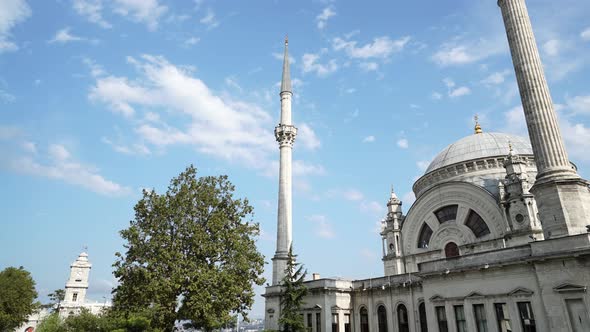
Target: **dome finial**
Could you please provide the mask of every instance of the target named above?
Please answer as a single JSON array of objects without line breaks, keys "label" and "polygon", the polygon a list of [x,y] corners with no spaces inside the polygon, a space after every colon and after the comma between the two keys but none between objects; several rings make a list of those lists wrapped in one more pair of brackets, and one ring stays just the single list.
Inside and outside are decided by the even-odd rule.
[{"label": "dome finial", "polygon": [[475,126],[474,128],[475,134],[479,134],[483,133],[483,131],[478,121],[479,118],[478,115],[476,115],[474,116]]},{"label": "dome finial", "polygon": [[511,141],[508,142],[509,144],[508,143],[509,147],[509,156],[513,156],[514,154],[513,146],[512,145]]}]

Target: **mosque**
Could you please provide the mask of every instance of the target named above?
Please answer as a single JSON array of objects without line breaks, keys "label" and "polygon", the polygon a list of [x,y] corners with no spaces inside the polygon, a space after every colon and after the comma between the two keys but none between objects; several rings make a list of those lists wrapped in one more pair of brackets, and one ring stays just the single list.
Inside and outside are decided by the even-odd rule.
[{"label": "mosque", "polygon": [[[405,212],[399,199],[393,191],[387,203],[388,212],[381,233],[384,275],[363,280],[323,279],[316,275],[304,284],[309,290],[301,313],[309,332],[367,332],[371,331],[432,332],[497,331],[501,332],[570,331],[575,332],[590,331],[590,297],[586,289],[590,283],[590,183],[578,175],[576,166],[570,162],[563,142],[524,0],[498,0],[503,17],[530,139],[501,133],[486,132],[476,123],[473,134],[449,145],[436,156],[425,172],[412,186],[417,200]],[[286,42],[281,89],[281,119],[274,132],[280,148],[277,248],[273,261],[273,282],[265,290],[265,329],[279,330],[281,280],[284,276],[288,249],[292,243],[291,156],[297,130],[291,122],[291,89],[287,43]]]}]

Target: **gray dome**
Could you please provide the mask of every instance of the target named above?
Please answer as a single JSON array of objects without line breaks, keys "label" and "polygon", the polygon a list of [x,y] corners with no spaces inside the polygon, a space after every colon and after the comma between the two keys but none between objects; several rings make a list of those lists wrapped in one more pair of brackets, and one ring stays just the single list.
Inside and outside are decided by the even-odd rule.
[{"label": "gray dome", "polygon": [[474,134],[463,138],[447,147],[438,154],[429,165],[425,173],[428,173],[437,169],[453,164],[470,160],[490,157],[505,156],[509,153],[509,144],[511,144],[515,154],[529,155],[533,155],[532,148],[528,138],[501,133],[485,133]]}]

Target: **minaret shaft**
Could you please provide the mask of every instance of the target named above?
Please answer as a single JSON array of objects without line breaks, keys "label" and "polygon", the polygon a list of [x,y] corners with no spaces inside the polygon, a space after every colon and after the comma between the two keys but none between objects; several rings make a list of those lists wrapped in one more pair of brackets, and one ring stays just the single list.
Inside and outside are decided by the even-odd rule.
[{"label": "minaret shaft", "polygon": [[590,218],[590,194],[587,181],[581,179],[570,163],[563,141],[533,32],[526,5],[525,0],[497,0],[501,9],[511,53],[527,125],[538,173],[536,181],[530,191],[535,197],[545,238],[557,237],[578,234],[586,232],[585,226]]},{"label": "minaret shaft", "polygon": [[288,252],[292,242],[292,149],[295,139],[298,130],[292,125],[291,107],[292,101],[292,95],[289,67],[288,44],[285,40],[285,51],[280,95],[281,101],[281,110],[280,123],[275,128],[275,138],[279,144],[280,154],[279,185],[277,221],[277,236],[276,251],[273,259],[273,268],[272,285],[278,285],[284,277],[288,258]]}]

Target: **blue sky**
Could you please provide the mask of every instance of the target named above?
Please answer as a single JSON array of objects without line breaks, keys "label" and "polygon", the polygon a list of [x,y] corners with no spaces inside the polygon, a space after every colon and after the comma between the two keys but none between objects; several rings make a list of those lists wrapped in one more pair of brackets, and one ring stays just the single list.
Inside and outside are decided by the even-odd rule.
[{"label": "blue sky", "polygon": [[[50,1],[1,0],[0,7],[0,170],[2,219],[0,268],[22,265],[33,273],[41,299],[66,283],[69,265],[86,244],[93,265],[89,298],[101,301],[115,283],[111,274],[115,251],[123,250],[118,231],[127,226],[143,187],[164,191],[169,181],[192,162],[202,175],[227,174],[236,186],[238,196],[250,198],[263,233],[257,244],[269,263],[275,248],[278,146],[271,133],[279,118],[279,86],[284,36],[289,35],[294,93],[293,117],[299,133],[294,150],[294,248],[310,273],[358,279],[383,274],[378,228],[391,185],[403,199],[405,212],[414,200],[410,188],[436,154],[448,144],[473,133],[473,115],[478,114],[484,130],[527,135],[499,8],[495,0],[415,1],[257,1],[73,0]],[[590,74],[590,2],[583,0],[529,0],[529,10],[568,151],[583,176],[590,177],[590,88],[587,78]],[[263,315],[263,299],[258,296],[253,315]],[[265,275],[270,280],[270,264]]]}]

